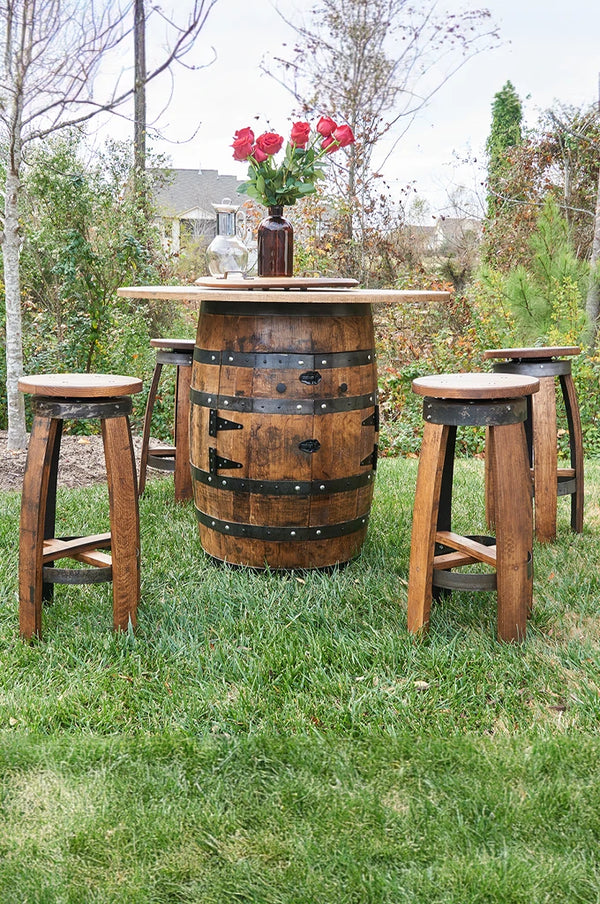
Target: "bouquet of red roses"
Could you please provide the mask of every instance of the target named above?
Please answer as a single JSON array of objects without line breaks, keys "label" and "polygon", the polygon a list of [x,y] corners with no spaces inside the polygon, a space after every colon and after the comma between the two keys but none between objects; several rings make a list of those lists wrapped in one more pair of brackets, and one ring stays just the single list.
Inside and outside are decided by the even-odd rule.
[{"label": "bouquet of red roses", "polygon": [[349,125],[338,125],[329,117],[321,117],[312,136],[310,123],[304,122],[294,122],[289,140],[286,144],[284,158],[278,166],[273,157],[283,148],[285,138],[275,132],[266,132],[255,138],[253,130],[249,127],[236,131],[232,146],[234,150],[233,156],[235,160],[249,162],[248,179],[238,190],[268,207],[292,205],[301,198],[315,192],[315,183],[324,176],[328,156],[339,148],[348,146],[356,140]]}]

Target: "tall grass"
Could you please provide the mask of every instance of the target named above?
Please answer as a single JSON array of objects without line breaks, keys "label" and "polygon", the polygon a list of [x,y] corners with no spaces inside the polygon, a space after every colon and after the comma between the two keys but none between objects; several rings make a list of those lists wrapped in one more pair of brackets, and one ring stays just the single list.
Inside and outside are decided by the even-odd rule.
[{"label": "tall grass", "polygon": [[[44,641],[27,646],[19,640],[17,612],[18,493],[0,496],[0,785],[0,902],[5,903],[243,902],[301,904],[360,902],[600,902],[600,764],[598,734],[600,710],[600,541],[598,497],[600,465],[587,466],[586,529],[580,537],[569,532],[567,500],[559,500],[558,542],[535,548],[534,611],[522,646],[502,645],[495,640],[495,595],[458,593],[434,609],[428,637],[415,641],[406,631],[406,588],[416,461],[384,460],[379,469],[369,534],[361,557],[333,573],[263,573],[214,565],[200,549],[193,508],[173,503],[171,479],[152,481],[142,501],[142,599],[136,636],[111,633],[111,586],[56,587],[54,603],[44,610]],[[108,523],[105,487],[60,492],[61,532],[96,532]],[[454,522],[484,533],[481,461],[459,461]]]}]

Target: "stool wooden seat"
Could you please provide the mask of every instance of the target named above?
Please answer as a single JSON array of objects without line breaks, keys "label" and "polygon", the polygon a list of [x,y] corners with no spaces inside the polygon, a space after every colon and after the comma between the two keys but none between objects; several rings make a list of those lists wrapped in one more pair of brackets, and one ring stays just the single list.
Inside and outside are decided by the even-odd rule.
[{"label": "stool wooden seat", "polygon": [[[52,374],[21,377],[18,385],[21,392],[31,395],[34,413],[22,489],[19,554],[19,605],[20,631],[23,638],[42,637],[42,602],[52,600],[54,583],[82,584],[113,580],[113,625],[116,630],[125,630],[136,625],[136,615],[140,592],[140,549],[136,467],[128,415],[132,406],[130,395],[142,390],[142,381],[127,376],[96,374]],[[100,418],[106,463],[110,518],[110,532],[84,537],[55,537],[57,475],[63,420]],[[56,568],[54,563],[65,557],[94,567],[90,569]]]},{"label": "stool wooden seat", "polygon": [[[542,543],[556,539],[557,496],[571,495],[571,526],[573,531],[582,533],[584,501],[584,466],[581,422],[575,386],[571,372],[571,361],[564,359],[580,354],[579,346],[563,347],[544,347],[491,349],[484,352],[484,358],[494,360],[493,368],[495,373],[509,373],[536,377],[540,382],[540,391],[528,400],[528,415],[525,426],[534,491],[534,513],[536,538]],[[558,468],[556,401],[556,376],[559,380],[567,419],[570,450],[570,468]],[[487,473],[489,508],[493,508],[493,483]]]},{"label": "stool wooden seat", "polygon": [[[176,501],[185,501],[192,498],[192,488],[189,447],[190,390],[194,345],[194,340],[160,338],[150,340],[150,344],[157,349],[156,361],[146,407],[143,428],[140,460],[139,489],[140,496],[144,491],[146,483],[146,473],[148,465],[161,470],[174,472],[174,493]],[[152,416],[162,369],[165,364],[176,365],[174,428],[174,445],[167,447],[150,447],[150,436]]]},{"label": "stool wooden seat", "polygon": [[[526,398],[540,389],[538,379],[505,374],[462,373],[423,377],[412,382],[413,392],[423,396],[424,433],[418,469],[413,516],[408,591],[408,628],[412,633],[427,628],[434,589],[436,597],[455,589],[497,589],[498,637],[506,641],[520,640],[525,636],[526,622],[532,599],[532,493],[523,423],[527,413]],[[485,426],[489,428],[488,453],[497,490],[495,498],[496,537],[464,536],[451,531],[451,515],[456,431],[459,426]],[[483,562],[495,569],[495,574],[452,573],[451,569]]]}]

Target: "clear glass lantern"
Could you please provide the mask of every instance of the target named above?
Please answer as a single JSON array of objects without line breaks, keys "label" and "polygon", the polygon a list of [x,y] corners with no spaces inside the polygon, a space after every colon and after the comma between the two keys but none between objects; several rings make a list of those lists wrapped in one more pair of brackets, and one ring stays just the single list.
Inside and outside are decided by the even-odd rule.
[{"label": "clear glass lantern", "polygon": [[237,221],[237,216],[240,206],[235,204],[228,198],[224,198],[220,204],[212,204],[217,216],[217,234],[208,247],[207,252],[209,270],[212,276],[225,278],[229,275],[245,275],[248,265],[248,249],[238,234]]}]

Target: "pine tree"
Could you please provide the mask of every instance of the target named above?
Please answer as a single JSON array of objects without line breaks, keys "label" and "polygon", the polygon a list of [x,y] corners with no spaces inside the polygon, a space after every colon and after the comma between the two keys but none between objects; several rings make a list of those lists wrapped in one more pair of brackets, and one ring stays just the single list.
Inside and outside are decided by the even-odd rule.
[{"label": "pine tree", "polygon": [[507,150],[522,143],[522,107],[520,99],[512,83],[508,80],[500,91],[495,94],[492,106],[492,121],[490,133],[486,143],[486,150],[489,158],[488,167],[488,217],[493,218],[496,214],[501,201],[503,178],[510,166]]}]

